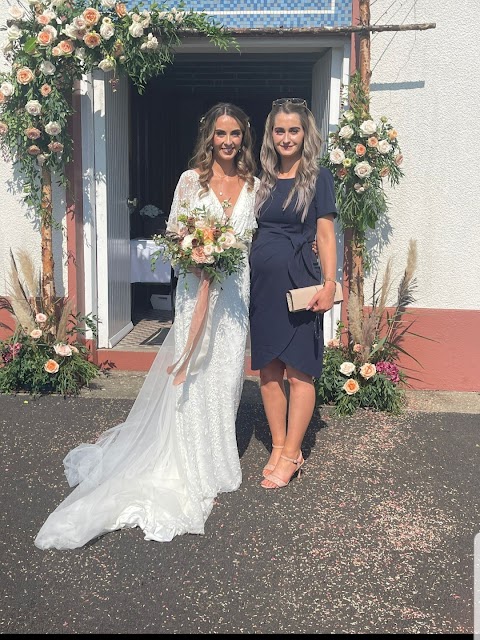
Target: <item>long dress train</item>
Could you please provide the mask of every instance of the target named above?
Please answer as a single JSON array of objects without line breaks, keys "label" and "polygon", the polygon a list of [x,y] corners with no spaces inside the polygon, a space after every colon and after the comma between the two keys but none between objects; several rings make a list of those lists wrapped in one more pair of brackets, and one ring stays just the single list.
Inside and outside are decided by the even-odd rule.
[{"label": "long dress train", "polygon": [[[217,493],[237,490],[242,480],[235,431],[235,422],[243,385],[245,347],[248,328],[249,270],[247,257],[243,268],[220,283],[211,286],[210,301],[212,308],[211,340],[202,368],[196,375],[189,375],[184,385],[172,386],[173,378],[166,370],[178,357],[185,345],[196,299],[199,279],[193,274],[178,278],[175,321],[159,351],[125,422],[107,431],[93,444],[81,444],[67,454],[64,463],[67,480],[75,489],[49,516],[36,537],[35,544],[38,548],[70,549],[80,547],[99,535],[126,527],[141,527],[147,540],[170,541],[174,536],[186,533],[202,534]],[[212,191],[200,197],[198,175],[192,169],[182,174],[176,189],[168,224],[174,223],[185,201],[192,207],[206,205],[215,215],[224,216],[223,207]],[[256,227],[254,204],[257,182],[251,192],[245,184],[231,214],[230,223],[241,234]]]}]

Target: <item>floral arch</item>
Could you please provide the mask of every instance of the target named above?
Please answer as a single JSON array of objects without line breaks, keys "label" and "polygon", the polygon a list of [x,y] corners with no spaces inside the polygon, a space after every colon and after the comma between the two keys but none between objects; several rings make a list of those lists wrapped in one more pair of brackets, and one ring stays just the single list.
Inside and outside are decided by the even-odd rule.
[{"label": "floral arch", "polygon": [[172,9],[152,2],[147,10],[142,3],[128,9],[125,3],[112,0],[45,0],[28,0],[29,8],[13,4],[9,9],[4,54],[11,67],[9,72],[0,74],[0,145],[5,156],[19,167],[23,184],[25,199],[39,217],[42,240],[42,303],[45,311],[52,313],[55,299],[51,232],[53,220],[51,191],[52,175],[65,185],[65,167],[72,158],[73,144],[68,125],[72,112],[72,93],[75,83],[81,76],[98,68],[107,74],[114,92],[120,76],[128,76],[141,93],[150,79],[161,74],[173,62],[174,50],[186,33],[202,34],[218,47],[225,49],[234,42],[222,27],[205,14],[184,10],[183,3]]}]

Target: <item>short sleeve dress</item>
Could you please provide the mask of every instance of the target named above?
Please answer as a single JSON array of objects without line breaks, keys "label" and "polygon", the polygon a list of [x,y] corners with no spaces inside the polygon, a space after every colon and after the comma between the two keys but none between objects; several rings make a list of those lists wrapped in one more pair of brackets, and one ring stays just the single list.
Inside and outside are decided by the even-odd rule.
[{"label": "short sleeve dress", "polygon": [[292,186],[294,179],[278,179],[269,197],[259,212],[258,228],[250,254],[251,287],[250,302],[251,366],[253,370],[262,369],[276,358],[305,374],[317,377],[321,376],[323,355],[323,315],[319,315],[320,327],[315,328],[316,313],[309,311],[292,313],[288,310],[286,294],[289,289],[309,286],[321,282],[322,276],[320,267],[312,246],[316,233],[316,220],[329,214],[337,215],[333,177],[327,169],[322,167],[316,180],[316,191],[305,220],[301,223],[301,215],[294,211],[295,198],[284,211],[283,204]]}]

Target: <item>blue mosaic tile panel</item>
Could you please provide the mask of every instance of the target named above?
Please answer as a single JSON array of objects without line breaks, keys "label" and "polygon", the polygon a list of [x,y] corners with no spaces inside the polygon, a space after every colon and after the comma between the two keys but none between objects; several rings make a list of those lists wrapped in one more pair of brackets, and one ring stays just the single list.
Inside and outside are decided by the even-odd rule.
[{"label": "blue mosaic tile panel", "polygon": [[[229,28],[295,28],[350,25],[352,18],[352,0],[185,0],[185,8],[207,13],[218,22]],[[173,0],[167,0],[164,4],[173,7],[179,4]]]}]

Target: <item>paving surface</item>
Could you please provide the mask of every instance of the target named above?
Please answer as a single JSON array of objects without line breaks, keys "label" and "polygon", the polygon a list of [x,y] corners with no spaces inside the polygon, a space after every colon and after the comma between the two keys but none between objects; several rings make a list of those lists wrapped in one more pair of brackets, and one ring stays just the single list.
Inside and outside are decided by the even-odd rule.
[{"label": "paving surface", "polygon": [[305,439],[305,475],[284,489],[268,492],[259,486],[261,468],[268,457],[268,435],[257,380],[247,379],[236,424],[244,480],[238,492],[220,495],[207,523],[205,536],[183,535],[168,543],[145,542],[139,529],[116,531],[74,551],[39,551],[32,541],[50,511],[69,493],[61,462],[67,451],[79,443],[93,441],[100,432],[124,420],[145,374],[118,373],[99,381],[77,398],[0,396],[0,418],[2,439],[2,503],[0,632],[5,633],[115,634],[362,633],[473,633],[473,538],[479,531],[480,394],[411,394],[408,410],[399,418],[363,411],[348,419],[336,419],[328,408],[318,408]]}]

